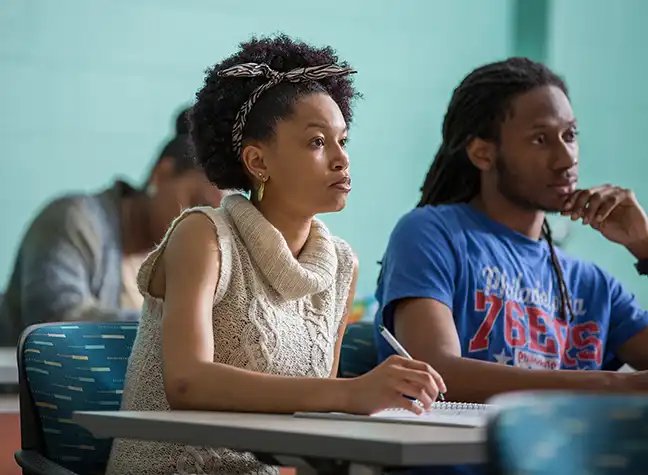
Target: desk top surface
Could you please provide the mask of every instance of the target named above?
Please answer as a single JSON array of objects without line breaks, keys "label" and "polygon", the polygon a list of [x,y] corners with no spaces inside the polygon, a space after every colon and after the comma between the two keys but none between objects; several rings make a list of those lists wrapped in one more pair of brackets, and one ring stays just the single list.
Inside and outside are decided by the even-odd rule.
[{"label": "desk top surface", "polygon": [[98,436],[122,437],[180,443],[192,445],[219,447],[277,455],[327,458],[380,466],[411,466],[480,463],[485,462],[485,429],[372,422],[353,420],[348,421],[302,418],[289,415],[184,411],[150,412],[109,411],[105,412],[79,412],[74,415],[75,420]]},{"label": "desk top surface", "polygon": [[14,384],[18,382],[18,374],[16,354],[16,347],[0,347],[0,384]]},{"label": "desk top surface", "polygon": [[4,395],[0,395],[0,414],[4,414],[8,413],[11,414],[15,414],[19,413],[19,400],[18,395],[8,394]]}]

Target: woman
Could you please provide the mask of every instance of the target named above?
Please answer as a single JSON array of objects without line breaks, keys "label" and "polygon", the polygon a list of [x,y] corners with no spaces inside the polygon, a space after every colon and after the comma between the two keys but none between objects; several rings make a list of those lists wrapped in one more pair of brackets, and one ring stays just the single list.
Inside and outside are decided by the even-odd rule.
[{"label": "woman", "polygon": [[[342,411],[367,414],[390,406],[422,410],[401,394],[417,397],[427,407],[436,397],[443,380],[426,364],[395,357],[363,377],[347,380],[335,379],[346,315],[353,298],[357,269],[356,259],[346,242],[332,236],[314,214],[343,210],[350,189],[349,162],[345,148],[352,101],[356,94],[349,76],[354,71],[339,62],[331,48],[317,48],[281,36],[242,43],[240,51],[210,70],[192,112],[192,137],[198,158],[211,182],[220,188],[251,191],[250,200],[239,194],[224,197],[221,209],[199,208],[186,211],[172,226],[164,241],[144,262],[137,281],[146,300],[141,323],[129,364],[122,410],[192,409],[291,413],[297,411]],[[256,473],[273,471],[250,455],[223,449],[209,449],[139,441],[115,441],[107,474]]]},{"label": "woman", "polygon": [[197,168],[189,147],[188,124],[185,111],[176,118],[176,135],[163,149],[142,189],[135,189],[121,180],[99,193],[69,195],[55,199],[46,206],[32,222],[21,243],[12,275],[0,307],[0,343],[4,346],[15,345],[24,328],[34,323],[77,321],[130,321],[139,319],[142,299],[135,282],[140,263],[156,244],[160,242],[173,219],[185,208],[200,205],[219,206],[221,192],[208,181],[202,171]]}]

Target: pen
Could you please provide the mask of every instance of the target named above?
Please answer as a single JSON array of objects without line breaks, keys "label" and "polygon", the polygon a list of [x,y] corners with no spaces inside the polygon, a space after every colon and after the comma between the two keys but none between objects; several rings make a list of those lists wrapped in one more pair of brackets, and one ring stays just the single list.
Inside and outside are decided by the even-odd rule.
[{"label": "pen", "polygon": [[[379,330],[381,334],[390,345],[399,355],[403,357],[411,360],[413,359],[409,353],[405,349],[387,329],[383,325],[379,325]],[[446,401],[443,393],[439,392],[438,398],[442,401]]]}]

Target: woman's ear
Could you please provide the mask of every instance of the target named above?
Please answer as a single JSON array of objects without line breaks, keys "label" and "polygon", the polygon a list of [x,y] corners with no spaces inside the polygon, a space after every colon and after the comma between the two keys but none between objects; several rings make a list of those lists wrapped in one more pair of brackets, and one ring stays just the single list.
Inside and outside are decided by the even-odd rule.
[{"label": "woman's ear", "polygon": [[489,171],[494,166],[497,156],[497,149],[494,143],[480,138],[472,138],[466,147],[466,152],[470,160],[476,167],[482,171]]},{"label": "woman's ear", "polygon": [[255,145],[246,145],[242,151],[242,160],[248,172],[254,177],[263,181],[268,178],[268,170],[264,160],[264,156],[262,148]]}]

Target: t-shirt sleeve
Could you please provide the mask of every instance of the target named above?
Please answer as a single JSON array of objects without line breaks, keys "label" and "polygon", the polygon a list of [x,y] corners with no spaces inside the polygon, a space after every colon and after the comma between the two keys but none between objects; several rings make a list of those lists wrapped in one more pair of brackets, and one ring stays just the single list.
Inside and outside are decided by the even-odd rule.
[{"label": "t-shirt sleeve", "polygon": [[457,267],[454,250],[452,246],[450,234],[433,211],[425,208],[417,208],[399,221],[391,235],[383,261],[378,295],[383,311],[383,318],[386,325],[391,328],[391,308],[393,303],[406,298],[427,298],[434,299],[452,308],[453,297],[455,290],[455,278]]},{"label": "t-shirt sleeve", "polygon": [[611,303],[611,313],[607,349],[611,352],[615,354],[624,343],[648,326],[648,312],[641,308],[634,295],[627,290],[619,281],[608,275],[610,289]]}]

